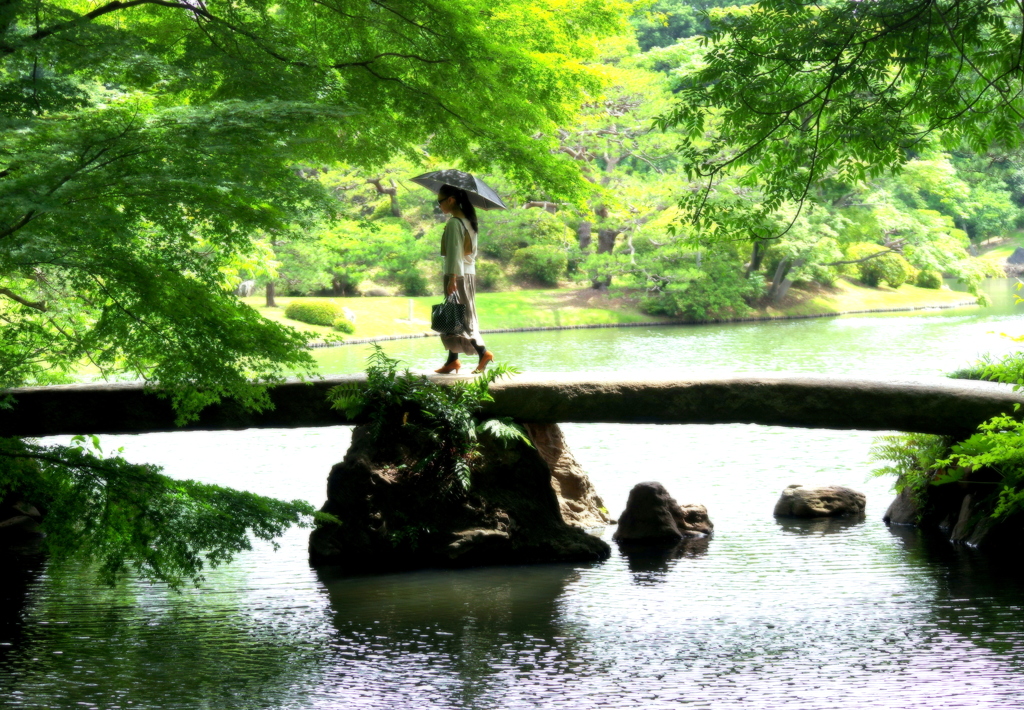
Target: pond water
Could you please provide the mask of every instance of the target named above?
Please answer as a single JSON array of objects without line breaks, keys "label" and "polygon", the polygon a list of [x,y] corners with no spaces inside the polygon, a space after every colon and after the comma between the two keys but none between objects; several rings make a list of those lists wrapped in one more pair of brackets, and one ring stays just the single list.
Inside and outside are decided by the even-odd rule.
[{"label": "pond water", "polygon": [[[891,498],[890,481],[870,477],[869,448],[877,433],[817,431],[754,426],[565,425],[566,438],[613,513],[621,511],[632,484],[660,480],[679,501],[706,504],[717,529],[713,538],[670,559],[628,557],[615,550],[607,562],[337,578],[318,573],[306,564],[306,530],[290,531],[276,552],[264,544],[208,575],[205,587],[179,594],[135,581],[110,589],[97,585],[88,569],[53,578],[44,569],[14,570],[2,583],[6,601],[0,620],[0,708],[410,708],[641,707],[932,708],[936,707],[1013,708],[1024,705],[1024,578],[1016,561],[995,560],[879,522]],[[1007,352],[1015,346],[999,333],[1021,334],[1024,323],[1004,280],[990,283],[994,308],[695,327],[636,328],[492,335],[487,342],[497,355],[530,370],[586,370],[687,377],[763,370],[898,378],[941,375],[987,352]],[[349,427],[105,436],[105,446],[123,446],[128,459],[161,464],[171,474],[322,504],[326,473],[348,447]],[[868,509],[864,522],[777,522],[770,513],[781,490],[790,483],[847,485],[867,493]],[[434,339],[388,342],[386,350],[418,369],[437,367],[443,356]],[[327,373],[360,371],[368,348],[353,346],[317,351]]]}]

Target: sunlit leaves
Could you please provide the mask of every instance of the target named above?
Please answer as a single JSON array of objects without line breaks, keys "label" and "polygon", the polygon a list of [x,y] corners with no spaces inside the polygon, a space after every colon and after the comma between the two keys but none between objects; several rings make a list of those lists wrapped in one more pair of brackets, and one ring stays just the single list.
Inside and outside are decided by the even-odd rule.
[{"label": "sunlit leaves", "polygon": [[523,429],[507,419],[478,422],[477,416],[483,404],[494,400],[488,388],[496,380],[519,372],[513,365],[501,364],[491,367],[475,378],[443,384],[431,381],[425,376],[399,370],[400,361],[390,357],[375,343],[366,368],[366,383],[350,383],[332,388],[327,394],[332,407],[345,413],[347,417],[368,420],[370,436],[377,442],[393,444],[404,437],[423,436],[432,442],[430,453],[414,464],[415,471],[435,477],[437,493],[446,493],[456,482],[464,491],[470,488],[470,462],[478,449],[477,432],[486,432],[503,441],[525,440]]},{"label": "sunlit leaves", "polygon": [[117,454],[105,459],[95,439],[69,447],[42,447],[10,439],[0,439],[0,498],[10,490],[46,509],[43,544],[56,570],[69,561],[82,560],[95,564],[102,581],[112,584],[128,572],[178,588],[187,583],[202,584],[204,571],[230,561],[238,553],[252,548],[252,539],[271,541],[293,525],[307,526],[316,511],[305,501],[286,502],[195,481],[170,479],[155,466],[130,464]]},{"label": "sunlit leaves", "polygon": [[[693,74],[681,92],[679,104],[662,118],[662,126],[679,126],[688,136],[681,149],[691,178],[705,180],[704,190],[683,197],[682,203],[698,226],[716,225],[722,232],[773,238],[721,214],[707,195],[724,176],[747,167],[747,175],[763,187],[762,214],[773,212],[786,202],[804,202],[816,182],[831,171],[844,179],[872,178],[905,165],[911,153],[936,140],[949,148],[964,143],[981,152],[996,143],[1009,148],[1022,143],[1018,125],[1022,118],[1019,12],[1015,5],[977,0],[951,0],[923,3],[899,0],[865,3],[836,0],[809,4],[802,0],[768,0],[752,7],[716,13],[717,24],[710,36],[705,67]],[[717,137],[708,144],[705,131],[713,125]]]}]

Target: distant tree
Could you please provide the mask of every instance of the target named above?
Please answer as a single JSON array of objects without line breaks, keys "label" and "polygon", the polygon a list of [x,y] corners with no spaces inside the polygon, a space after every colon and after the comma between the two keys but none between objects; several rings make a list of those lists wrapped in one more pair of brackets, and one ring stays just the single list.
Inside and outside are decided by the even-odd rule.
[{"label": "distant tree", "polygon": [[707,15],[708,9],[751,4],[746,0],[656,0],[652,3],[647,0],[634,0],[635,9],[630,22],[635,29],[638,42],[642,51],[647,51],[651,48],[669,46],[684,38],[708,33],[711,28]]},{"label": "distant tree", "polygon": [[[704,230],[714,229],[719,239],[743,237],[772,238],[779,236],[770,222],[756,218],[776,212],[784,203],[804,204],[824,178],[847,184],[900,169],[930,144],[983,152],[992,147],[1011,152],[1024,142],[1019,126],[1023,116],[1020,9],[1016,3],[973,0],[855,2],[851,0],[768,0],[746,8],[714,12],[704,67],[690,76],[674,109],[661,118],[662,127],[680,127],[687,135],[681,151],[686,173],[701,186],[681,199],[689,218]],[[763,194],[754,218],[734,219],[711,197],[729,174],[745,185],[757,185]]]}]

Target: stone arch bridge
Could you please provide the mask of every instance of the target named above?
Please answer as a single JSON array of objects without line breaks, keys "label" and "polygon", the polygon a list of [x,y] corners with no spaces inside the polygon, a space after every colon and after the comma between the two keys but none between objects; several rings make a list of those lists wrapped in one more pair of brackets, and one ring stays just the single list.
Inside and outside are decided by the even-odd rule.
[{"label": "stone arch bridge", "polygon": [[[847,377],[791,376],[774,373],[698,379],[627,379],[615,373],[526,373],[492,385],[493,400],[486,413],[534,423],[633,423],[700,424],[742,423],[828,429],[888,430],[968,436],[980,422],[1024,403],[1024,395],[1000,384],[939,378],[896,381]],[[66,385],[8,390],[17,400],[12,409],[0,409],[0,436],[35,437],[60,434],[107,433],[331,426],[348,423],[342,414],[327,407],[325,392],[335,384],[364,381],[363,376],[346,376],[306,383],[290,382],[273,387],[271,394],[275,409],[260,413],[246,412],[231,401],[207,408],[196,422],[176,427],[170,404],[136,383]],[[463,377],[433,377],[441,383],[459,380]]]}]

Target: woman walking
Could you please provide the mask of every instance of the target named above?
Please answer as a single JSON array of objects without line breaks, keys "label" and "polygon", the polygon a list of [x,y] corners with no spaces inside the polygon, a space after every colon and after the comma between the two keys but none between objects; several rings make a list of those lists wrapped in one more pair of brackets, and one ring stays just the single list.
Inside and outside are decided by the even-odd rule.
[{"label": "woman walking", "polygon": [[435,371],[440,374],[457,373],[461,366],[459,354],[477,354],[479,361],[474,373],[482,373],[493,359],[493,354],[487,350],[480,332],[475,303],[475,264],[478,248],[478,224],[475,210],[465,190],[445,184],[438,190],[438,203],[443,213],[450,216],[443,233],[440,253],[444,257],[443,276],[444,292],[446,297],[454,292],[458,293],[459,300],[466,308],[465,332],[458,334],[441,336],[442,342],[448,351],[448,357],[445,365]]}]

